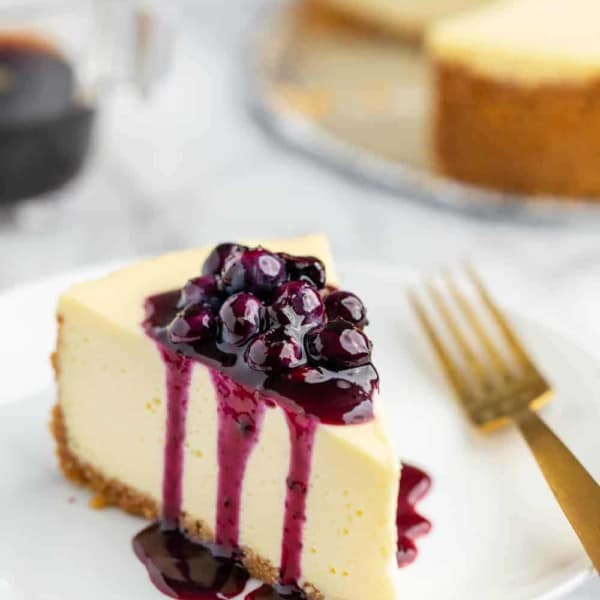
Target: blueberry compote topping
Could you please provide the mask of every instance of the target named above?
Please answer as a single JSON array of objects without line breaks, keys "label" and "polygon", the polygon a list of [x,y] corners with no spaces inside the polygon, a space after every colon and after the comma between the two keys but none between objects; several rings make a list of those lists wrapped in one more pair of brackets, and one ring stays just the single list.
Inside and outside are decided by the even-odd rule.
[{"label": "blueberry compote topping", "polygon": [[[362,423],[373,418],[373,396],[378,387],[378,375],[371,362],[371,343],[362,329],[367,323],[365,307],[355,295],[325,287],[325,268],[320,260],[310,257],[297,257],[229,243],[217,246],[205,261],[200,275],[189,280],[182,289],[156,295],[146,300],[145,332],[156,341],[166,369],[167,407],[166,440],[164,458],[162,513],[160,523],[144,530],[133,540],[136,553],[145,564],[154,583],[171,597],[189,599],[232,597],[240,592],[248,579],[239,540],[241,500],[246,464],[259,439],[266,410],[277,407],[284,413],[289,432],[290,462],[286,481],[281,481],[286,490],[279,583],[272,588],[262,587],[247,596],[248,600],[263,598],[302,600],[305,596],[300,588],[303,535],[315,432],[320,423],[343,426]],[[215,547],[190,541],[181,530],[182,484],[188,393],[194,360],[208,367],[216,395],[218,431],[217,440],[218,480],[214,529]],[[401,530],[402,547],[407,546],[416,530],[405,527]],[[399,528],[406,520],[399,516]],[[411,498],[401,505],[408,508]]]},{"label": "blueberry compote topping", "polygon": [[[371,343],[361,329],[366,323],[366,315],[361,300],[348,292],[332,292],[324,301],[325,270],[321,261],[315,258],[273,253],[263,248],[249,248],[228,242],[217,246],[211,253],[202,268],[203,275],[189,280],[182,289],[153,296],[147,300],[145,329],[159,344],[227,375],[241,384],[274,397],[293,411],[305,413],[323,423],[342,425],[367,421],[372,418],[372,396],[378,385],[378,375],[371,362]],[[341,294],[338,302],[329,301],[329,297]]]}]

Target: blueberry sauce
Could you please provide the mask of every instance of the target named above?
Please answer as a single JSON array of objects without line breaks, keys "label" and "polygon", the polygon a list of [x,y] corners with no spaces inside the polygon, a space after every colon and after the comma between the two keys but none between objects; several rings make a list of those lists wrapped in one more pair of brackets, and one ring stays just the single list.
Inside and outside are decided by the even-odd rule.
[{"label": "blueberry sauce", "polygon": [[182,499],[183,453],[185,438],[185,429],[188,399],[188,392],[191,374],[192,362],[189,358],[165,348],[159,348],[163,361],[166,366],[167,409],[166,438],[164,454],[162,521],[167,528],[177,528]]},{"label": "blueberry sauce", "polygon": [[148,570],[149,577],[158,590],[170,597],[185,600],[214,600],[234,597],[243,591],[250,577],[239,561],[229,555],[220,554],[214,547],[189,540],[177,529],[164,529],[159,522],[146,528],[136,535],[133,541],[133,547],[136,555]]},{"label": "blueberry sauce", "polygon": [[289,470],[286,482],[286,494],[284,518],[284,534],[282,540],[281,565],[280,581],[285,586],[292,586],[300,579],[301,571],[301,557],[303,546],[303,528],[306,517],[306,501],[310,477],[312,450],[317,422],[309,417],[287,410],[286,417],[288,424],[291,449]]},{"label": "blueberry sauce", "polygon": [[[263,586],[247,595],[247,600],[275,599],[302,600],[306,596],[300,588],[303,535],[315,434],[320,423],[346,426],[373,419],[373,396],[378,387],[378,375],[371,362],[371,343],[362,328],[368,323],[363,303],[353,294],[341,292],[327,303],[327,297],[337,293],[325,285],[325,268],[318,259],[272,253],[260,247],[252,249],[236,244],[222,244],[213,250],[202,268],[202,276],[190,279],[181,290],[162,293],[146,299],[144,329],[157,344],[166,369],[167,412],[162,521],[143,530],[134,540],[135,551],[159,589],[172,597],[189,600],[230,597],[241,592],[249,577],[244,568],[239,533],[242,490],[247,463],[259,439],[264,417],[268,408],[282,410],[289,430],[290,462],[287,477],[279,581],[274,587]],[[185,428],[192,363],[199,362],[208,368],[215,392],[218,417],[217,447],[218,477],[214,546],[189,540],[180,526]],[[429,523],[415,512],[414,505],[428,489],[429,478],[411,467],[405,467],[400,488],[397,521],[399,533],[398,564],[408,564],[416,552],[413,539],[429,529]]]},{"label": "blueberry sauce", "polygon": [[402,470],[399,490],[396,522],[398,533],[397,561],[399,567],[403,567],[413,562],[417,555],[417,550],[415,539],[428,533],[431,529],[431,523],[416,511],[416,505],[428,492],[431,486],[431,478],[423,471],[413,466],[404,464]]},{"label": "blueberry sauce", "polygon": [[242,486],[246,465],[251,452],[258,440],[265,411],[266,405],[259,392],[248,389],[215,370],[210,370],[211,375],[216,392],[218,407],[218,495],[215,538],[217,544],[232,551],[238,548]]},{"label": "blueberry sauce", "polygon": [[290,369],[263,371],[249,368],[245,356],[248,345],[240,345],[222,341],[215,337],[189,341],[173,342],[170,327],[175,324],[178,313],[177,304],[181,293],[177,290],[153,296],[147,299],[145,328],[148,334],[163,347],[182,354],[226,375],[249,388],[265,392],[279,405],[288,407],[292,410],[308,413],[322,423],[340,425],[359,423],[371,420],[373,416],[372,398],[379,385],[378,374],[371,362],[364,361],[364,352],[360,358],[364,363],[337,369],[329,362],[310,362],[307,355],[303,365]]}]

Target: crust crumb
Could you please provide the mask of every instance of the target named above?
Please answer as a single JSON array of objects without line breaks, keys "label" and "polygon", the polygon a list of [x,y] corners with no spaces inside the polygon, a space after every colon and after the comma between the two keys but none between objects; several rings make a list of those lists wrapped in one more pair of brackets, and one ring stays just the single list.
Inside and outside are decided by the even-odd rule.
[{"label": "crust crumb", "polygon": [[103,495],[99,494],[94,494],[96,495],[91,496],[88,503],[89,507],[95,510],[101,510],[105,508],[108,504],[107,500]]}]

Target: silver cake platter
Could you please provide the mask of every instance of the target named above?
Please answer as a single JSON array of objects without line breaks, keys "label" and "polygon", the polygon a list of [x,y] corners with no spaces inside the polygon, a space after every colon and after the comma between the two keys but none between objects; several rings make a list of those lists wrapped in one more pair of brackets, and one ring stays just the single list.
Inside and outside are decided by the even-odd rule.
[{"label": "silver cake platter", "polygon": [[390,191],[399,198],[407,198],[485,218],[541,223],[595,224],[596,218],[600,223],[600,199],[582,199],[519,195],[465,184],[440,175],[433,167],[428,150],[430,103],[429,69],[426,59],[418,48],[364,27],[346,22],[318,9],[312,0],[288,1],[264,4],[254,22],[250,37],[251,46],[245,54],[248,95],[251,111],[261,125],[296,149],[345,175]]}]

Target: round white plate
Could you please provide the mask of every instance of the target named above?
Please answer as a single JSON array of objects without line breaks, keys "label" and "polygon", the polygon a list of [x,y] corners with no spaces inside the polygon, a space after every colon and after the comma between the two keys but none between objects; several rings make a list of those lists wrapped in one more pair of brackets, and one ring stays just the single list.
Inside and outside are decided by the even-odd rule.
[{"label": "round white plate", "polygon": [[[416,277],[410,269],[365,264],[343,266],[344,282],[362,295],[370,309],[372,339],[376,341],[376,361],[381,371],[383,395],[401,457],[426,468],[433,476],[434,488],[420,510],[434,522],[433,533],[420,541],[421,554],[415,564],[399,572],[403,600],[548,600],[574,588],[591,574],[590,565],[545,484],[530,454],[516,433],[509,429],[484,437],[469,428],[455,404],[435,360],[404,299],[404,287]],[[48,355],[53,345],[54,326],[53,311],[58,294],[72,281],[104,272],[106,267],[66,274],[0,295],[0,357],[3,382],[0,399],[0,599],[5,600],[137,600],[161,598],[130,549],[130,539],[144,522],[115,510],[94,511],[87,508],[89,494],[65,482],[57,469],[46,422],[54,397]],[[599,480],[600,477],[600,361],[551,328],[511,312],[522,337],[559,393],[543,415]]]}]

